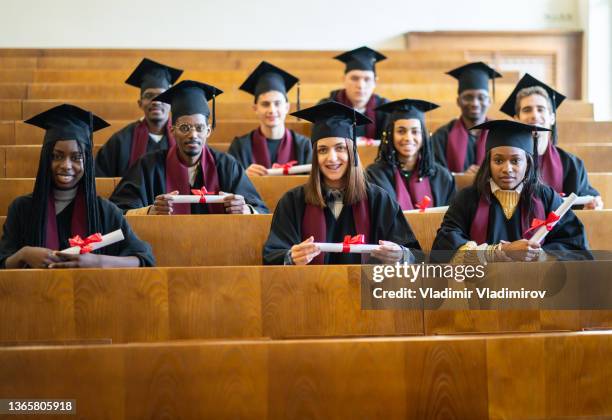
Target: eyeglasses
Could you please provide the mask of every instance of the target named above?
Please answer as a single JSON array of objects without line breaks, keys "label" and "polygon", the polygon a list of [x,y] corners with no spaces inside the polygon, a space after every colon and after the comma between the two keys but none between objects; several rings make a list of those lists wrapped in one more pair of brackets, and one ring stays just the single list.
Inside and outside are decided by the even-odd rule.
[{"label": "eyeglasses", "polygon": [[208,128],[207,124],[196,124],[192,125],[192,124],[183,123],[178,125],[177,128],[181,133],[186,134],[190,133],[194,127],[197,133],[202,133],[207,132]]},{"label": "eyeglasses", "polygon": [[[76,153],[68,156],[68,157],[72,162],[77,163],[82,162],[84,157],[82,153]],[[56,152],[52,153],[52,161],[57,162],[65,161],[66,157],[64,154]]]}]

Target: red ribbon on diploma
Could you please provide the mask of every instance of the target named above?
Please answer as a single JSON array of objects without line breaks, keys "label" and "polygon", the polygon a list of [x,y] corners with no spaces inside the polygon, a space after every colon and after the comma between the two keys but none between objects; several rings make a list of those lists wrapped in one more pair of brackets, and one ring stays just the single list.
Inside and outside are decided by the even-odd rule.
[{"label": "red ribbon on diploma", "polygon": [[429,196],[425,195],[421,201],[420,203],[416,204],[416,207],[419,208],[419,212],[421,213],[425,212],[425,210],[431,203],[431,199]]},{"label": "red ribbon on diploma", "polygon": [[352,237],[350,235],[346,235],[344,238],[342,245],[343,245],[342,252],[345,253],[349,253],[350,251],[350,245],[355,245],[364,244],[365,242],[365,235],[363,234],[359,234]]},{"label": "red ribbon on diploma", "polygon": [[102,236],[99,232],[91,235],[84,239],[82,239],[79,235],[73,236],[75,237],[69,239],[69,243],[71,247],[80,247],[80,254],[83,254],[92,252],[92,248],[90,244],[100,242],[102,241]]},{"label": "red ribbon on diploma", "polygon": [[364,137],[363,140],[363,144],[366,146],[374,146],[375,144],[375,139],[368,138]]},{"label": "red ribbon on diploma", "polygon": [[532,220],[531,227],[525,231],[525,234],[530,231],[538,228],[542,226],[546,226],[547,231],[551,231],[554,225],[560,218],[558,215],[553,212],[550,212],[547,217],[546,220],[542,220],[535,218]]},{"label": "red ribbon on diploma", "polygon": [[201,196],[200,197],[199,203],[206,203],[206,195],[215,195],[215,193],[213,192],[208,192],[204,185],[201,189],[192,189],[191,192],[195,195]]},{"label": "red ribbon on diploma", "polygon": [[298,163],[295,159],[284,164],[280,164],[276,163],[273,164],[272,168],[276,169],[277,168],[281,168],[283,169],[283,173],[284,175],[288,175],[289,172],[289,168],[293,167],[294,165]]}]

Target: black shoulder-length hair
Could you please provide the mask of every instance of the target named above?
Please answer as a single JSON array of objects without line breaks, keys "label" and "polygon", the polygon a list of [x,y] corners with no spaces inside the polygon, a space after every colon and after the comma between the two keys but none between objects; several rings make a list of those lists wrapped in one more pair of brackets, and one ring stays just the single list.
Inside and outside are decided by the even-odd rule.
[{"label": "black shoulder-length hair", "polygon": [[[394,125],[396,120],[388,117],[385,127],[375,162],[385,163],[393,167],[399,167],[400,163],[394,145]],[[413,117],[411,119],[418,119],[420,123],[422,135],[422,143],[418,153],[419,164],[418,173],[418,178],[433,176],[435,172],[433,152],[429,135],[423,118]]]}]

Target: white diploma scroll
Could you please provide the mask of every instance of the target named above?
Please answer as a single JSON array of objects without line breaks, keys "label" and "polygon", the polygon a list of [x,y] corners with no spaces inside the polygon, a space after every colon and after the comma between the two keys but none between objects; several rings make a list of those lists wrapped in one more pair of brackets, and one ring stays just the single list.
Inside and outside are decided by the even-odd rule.
[{"label": "white diploma scroll", "polygon": [[[575,206],[581,205],[585,205],[591,202],[594,198],[594,196],[588,195],[584,196],[578,196],[574,203],[572,204]],[[568,198],[564,198],[565,201]]]},{"label": "white diploma scroll", "polygon": [[420,209],[406,210],[404,210],[404,213],[444,213],[448,210],[449,206],[440,206],[436,207],[429,207],[424,210],[426,211],[421,211]]},{"label": "white diploma scroll", "polygon": [[312,164],[305,164],[303,165],[295,165],[288,168],[273,168],[267,169],[267,175],[272,176],[281,176],[287,174],[287,175],[298,174],[311,173]]},{"label": "white diploma scroll", "polygon": [[[554,212],[559,217],[559,221],[575,203],[578,197],[575,193],[571,193],[563,202]],[[538,241],[536,242],[542,243],[549,231],[546,226],[540,226],[530,240]],[[556,225],[557,221],[552,226]]]},{"label": "white diploma scroll", "polygon": [[[102,236],[102,242],[94,242],[89,244],[93,251],[113,244],[121,241],[125,239],[121,229],[118,229],[114,231]],[[73,254],[80,254],[81,247],[77,246],[74,246],[61,251],[62,253]]]},{"label": "white diploma scroll", "polygon": [[198,195],[173,195],[171,199],[172,203],[177,204],[194,204],[201,203],[201,197],[205,197],[205,203],[207,204],[224,203],[224,198],[228,195],[206,195],[202,196]]},{"label": "white diploma scroll", "polygon": [[[380,245],[366,244],[350,244],[349,247],[349,253],[368,254],[375,250],[379,249]],[[317,245],[322,252],[335,253],[342,253],[344,248],[343,243],[320,243],[316,242],[313,244]]]}]

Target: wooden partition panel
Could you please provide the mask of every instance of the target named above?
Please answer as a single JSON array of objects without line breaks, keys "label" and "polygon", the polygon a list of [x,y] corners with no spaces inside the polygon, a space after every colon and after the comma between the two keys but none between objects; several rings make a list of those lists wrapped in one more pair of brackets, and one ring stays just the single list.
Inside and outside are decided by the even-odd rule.
[{"label": "wooden partition panel", "polygon": [[[159,266],[212,266],[260,265],[262,261],[262,249],[269,232],[272,215],[208,215],[204,216],[128,216],[128,221],[139,237],[151,244]],[[591,249],[598,250],[612,250],[612,210],[580,210],[575,212],[583,223]],[[425,251],[429,251],[437,230],[444,216],[442,213],[407,213],[406,217],[417,239]],[[0,216],[0,225],[4,224],[6,216]],[[223,231],[223,241],[218,235]]]},{"label": "wooden partition panel", "polygon": [[[142,117],[142,112],[136,105],[137,95],[131,100],[71,100],[70,103],[91,111],[107,120],[121,120],[136,119]],[[221,96],[217,102],[216,115],[220,120],[228,119],[248,119],[253,118],[252,103],[252,98],[245,94],[245,99],[237,101]],[[0,119],[7,120],[17,120],[29,118],[54,106],[64,103],[63,101],[55,100],[30,99],[25,101],[7,100],[10,104],[18,109],[5,115],[20,115],[16,117],[4,117],[0,113]],[[593,120],[593,108],[592,104],[580,101],[566,100],[563,105],[558,111],[558,121],[572,121],[586,119]],[[454,100],[439,101],[435,101],[441,107],[428,113],[427,120],[449,120],[458,116],[459,111]],[[498,110],[502,102],[491,105],[488,116],[493,119],[509,118]],[[304,100],[301,105],[302,109],[315,105],[315,101],[328,96],[329,92],[323,92],[322,96],[308,101]],[[292,103],[292,111],[296,111],[294,93],[290,91],[289,98]],[[401,99],[400,95],[393,95],[388,99]],[[20,112],[23,105],[23,114]],[[4,106],[0,106],[1,111]]]},{"label": "wooden partition panel", "polygon": [[18,395],[23,398],[76,398],[78,416],[93,419],[113,418],[117,419],[150,418],[163,414],[169,418],[379,418],[394,419],[439,417],[458,418],[513,418],[606,417],[612,415],[612,397],[608,390],[612,356],[612,339],[609,333],[590,334],[572,333],[568,334],[534,334],[456,337],[346,340],[237,341],[197,341],[185,343],[96,346],[19,347],[0,349],[0,392],[4,395]]},{"label": "wooden partition panel", "polygon": [[110,340],[114,343],[214,338],[308,337],[418,335],[423,333],[423,310],[387,311],[362,311],[360,293],[360,266],[311,267],[215,267],[114,270],[74,270],[54,271],[32,270],[8,270],[0,272],[0,287],[3,293],[0,297],[0,342],[31,342],[69,340]]}]

